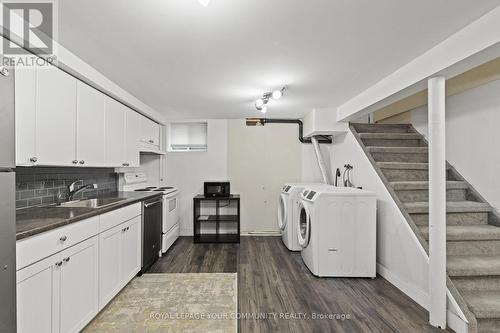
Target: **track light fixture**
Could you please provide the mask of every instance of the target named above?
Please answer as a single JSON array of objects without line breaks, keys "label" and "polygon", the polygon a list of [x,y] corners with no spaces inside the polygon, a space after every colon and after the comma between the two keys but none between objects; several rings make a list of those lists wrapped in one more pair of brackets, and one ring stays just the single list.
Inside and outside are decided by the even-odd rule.
[{"label": "track light fixture", "polygon": [[275,100],[276,100],[280,99],[283,95],[285,90],[285,86],[280,89],[269,92],[264,93],[263,96],[255,101],[255,108],[263,113],[267,113],[267,105],[271,98]]}]

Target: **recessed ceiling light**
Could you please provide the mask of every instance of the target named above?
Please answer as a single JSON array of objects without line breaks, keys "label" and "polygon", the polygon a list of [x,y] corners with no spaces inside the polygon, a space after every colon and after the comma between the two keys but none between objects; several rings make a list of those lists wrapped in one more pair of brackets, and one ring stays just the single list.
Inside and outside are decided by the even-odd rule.
[{"label": "recessed ceiling light", "polygon": [[199,3],[205,7],[207,7],[209,5],[211,0],[198,0]]},{"label": "recessed ceiling light", "polygon": [[263,99],[261,98],[259,99],[257,99],[255,103],[256,108],[260,108],[265,104]]},{"label": "recessed ceiling light", "polygon": [[267,105],[266,107],[265,105],[261,107],[260,111],[264,114],[267,112]]}]

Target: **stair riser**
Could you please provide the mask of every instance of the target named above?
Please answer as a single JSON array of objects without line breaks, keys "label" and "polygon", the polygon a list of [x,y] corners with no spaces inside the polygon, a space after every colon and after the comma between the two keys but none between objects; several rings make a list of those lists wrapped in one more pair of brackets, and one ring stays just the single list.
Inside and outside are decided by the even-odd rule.
[{"label": "stair riser", "polygon": [[380,153],[375,151],[372,156],[376,162],[409,162],[428,163],[428,153],[400,153],[384,152]]},{"label": "stair riser", "polygon": [[482,277],[476,276],[478,277],[456,277],[452,278],[453,283],[459,291],[496,291],[500,290],[500,276],[492,276]]},{"label": "stair riser", "polygon": [[500,241],[494,240],[489,241],[447,241],[447,255],[496,255],[500,254]]},{"label": "stair riser", "polygon": [[387,180],[391,182],[394,181],[428,181],[428,170],[416,170],[396,169],[381,169]]},{"label": "stair riser", "polygon": [[477,321],[478,327],[478,332],[481,333],[496,333],[500,332],[500,318],[498,319],[479,319],[478,317]]},{"label": "stair riser", "polygon": [[363,143],[367,146],[394,147],[419,147],[423,146],[422,141],[418,139],[362,139]]},{"label": "stair riser", "polygon": [[[488,224],[488,213],[447,213],[447,225],[471,225]],[[422,226],[428,226],[428,214],[410,214],[415,224]]]},{"label": "stair riser", "polygon": [[408,125],[395,125],[373,124],[353,124],[353,125],[358,133],[409,133],[410,129]]},{"label": "stair riser", "polygon": [[[396,191],[397,196],[403,203],[410,202],[414,202],[429,201],[429,194],[428,190],[402,190],[400,191]],[[466,201],[466,193],[465,189],[447,189],[447,201]]]}]

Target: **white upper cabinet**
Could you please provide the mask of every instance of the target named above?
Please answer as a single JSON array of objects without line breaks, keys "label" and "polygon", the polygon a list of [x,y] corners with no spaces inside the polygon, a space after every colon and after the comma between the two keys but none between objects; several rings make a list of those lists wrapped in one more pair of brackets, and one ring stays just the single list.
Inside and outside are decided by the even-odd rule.
[{"label": "white upper cabinet", "polygon": [[141,122],[141,133],[142,131],[141,137],[142,141],[150,145],[159,147],[160,145],[160,125],[146,117],[142,117]]},{"label": "white upper cabinet", "polygon": [[140,166],[139,144],[141,139],[141,120],[142,116],[133,110],[127,108],[125,111],[125,157],[127,166],[134,167]]},{"label": "white upper cabinet", "polygon": [[97,90],[78,80],[77,87],[77,122],[76,157],[80,166],[86,166],[99,167],[106,166],[105,159],[105,98],[103,94]]},{"label": "white upper cabinet", "polygon": [[125,106],[113,99],[106,97],[105,106],[105,160],[107,166],[118,167],[126,166],[125,149],[124,150],[125,138],[125,113],[126,109]]},{"label": "white upper cabinet", "polygon": [[143,145],[149,146],[146,150],[157,151],[160,146],[160,126],[121,103],[86,84],[56,67],[47,65],[42,67],[16,67],[15,93],[16,123],[16,166],[33,166],[37,165],[52,166],[103,167],[138,167],[140,163],[139,153]]},{"label": "white upper cabinet", "polygon": [[36,87],[37,91],[36,106],[36,156],[39,165],[71,166],[77,164],[76,159],[76,79],[68,74],[55,67],[51,67],[37,68],[37,82]]},{"label": "white upper cabinet", "polygon": [[36,68],[32,66],[30,67],[25,67],[17,66],[15,74],[15,97],[16,149],[16,165],[23,166],[28,166],[35,165],[37,160],[35,148],[36,108]]}]

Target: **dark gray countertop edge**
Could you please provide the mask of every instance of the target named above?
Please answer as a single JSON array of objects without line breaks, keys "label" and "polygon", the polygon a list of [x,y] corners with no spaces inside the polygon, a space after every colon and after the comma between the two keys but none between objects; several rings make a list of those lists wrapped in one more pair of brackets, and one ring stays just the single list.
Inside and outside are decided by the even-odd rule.
[{"label": "dark gray countertop edge", "polygon": [[[27,230],[16,233],[16,240],[20,240],[45,232],[52,230],[77,222],[112,211],[121,208],[128,206],[132,204],[146,200],[157,196],[161,196],[161,193],[147,192],[129,192],[134,194],[135,197],[130,197],[125,200],[116,203],[105,207],[93,209],[86,212],[67,219],[61,219],[61,221],[53,222],[46,225],[37,227]],[[117,195],[118,197],[122,193],[128,193],[126,192],[118,192]],[[46,209],[50,209],[48,206]]]}]

